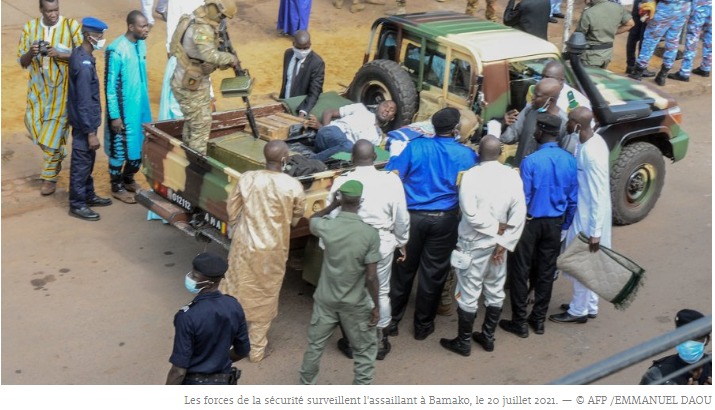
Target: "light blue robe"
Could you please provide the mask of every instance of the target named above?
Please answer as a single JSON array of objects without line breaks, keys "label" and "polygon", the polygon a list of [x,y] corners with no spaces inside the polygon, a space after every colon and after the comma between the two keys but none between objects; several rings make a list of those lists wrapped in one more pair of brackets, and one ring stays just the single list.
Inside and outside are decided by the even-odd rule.
[{"label": "light blue robe", "polygon": [[[139,40],[135,43],[128,40],[124,34],[111,43],[107,48],[105,55],[105,90],[107,105],[107,119],[105,123],[105,152],[110,159],[110,167],[115,161],[141,160],[141,151],[144,138],[141,124],[152,121],[148,90],[148,83],[146,69],[146,44],[144,40]],[[111,120],[121,118],[125,127],[125,135],[114,135],[111,130]]]}]

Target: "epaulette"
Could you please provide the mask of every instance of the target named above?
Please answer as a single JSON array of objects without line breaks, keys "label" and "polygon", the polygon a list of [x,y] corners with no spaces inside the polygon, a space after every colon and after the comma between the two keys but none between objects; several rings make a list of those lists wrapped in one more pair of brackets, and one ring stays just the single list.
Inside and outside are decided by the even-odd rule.
[{"label": "epaulette", "polygon": [[193,301],[180,308],[180,311],[184,312],[184,313],[188,311],[193,304],[194,303]]}]

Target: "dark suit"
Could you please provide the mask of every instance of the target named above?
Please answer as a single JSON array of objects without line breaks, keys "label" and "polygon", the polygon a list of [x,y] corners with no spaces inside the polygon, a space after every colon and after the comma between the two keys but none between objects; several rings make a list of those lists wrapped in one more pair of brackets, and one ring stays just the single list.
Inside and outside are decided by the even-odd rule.
[{"label": "dark suit", "polygon": [[513,27],[548,41],[547,34],[551,8],[549,0],[523,0],[514,7],[514,0],[509,0],[504,13],[503,22],[505,25]]},{"label": "dark suit", "polygon": [[[304,111],[309,114],[317,102],[319,96],[323,91],[323,85],[325,74],[325,65],[321,57],[313,51],[302,61],[296,78],[292,81],[290,96],[292,97],[306,95],[305,100],[298,106],[296,111]],[[291,60],[294,56],[293,49],[289,47],[284,54],[284,58],[282,84],[279,98],[285,98],[288,70]]]}]

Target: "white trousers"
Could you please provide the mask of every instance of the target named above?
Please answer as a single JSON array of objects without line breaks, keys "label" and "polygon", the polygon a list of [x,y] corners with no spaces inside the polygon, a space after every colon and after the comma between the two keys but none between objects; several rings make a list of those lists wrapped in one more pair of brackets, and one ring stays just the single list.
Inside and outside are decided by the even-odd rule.
[{"label": "white trousers", "polygon": [[383,255],[383,258],[377,263],[377,274],[379,286],[379,320],[376,328],[385,328],[389,326],[392,317],[391,314],[391,307],[389,294],[390,292],[390,286],[391,274],[394,252],[392,252],[387,255]]},{"label": "white trousers", "polygon": [[[146,17],[149,24],[153,25],[155,24],[155,20],[152,14],[153,10],[152,11],[154,0],[141,0],[141,10],[142,14]],[[157,7],[156,5],[156,10],[162,12],[167,12],[167,6],[168,0],[158,0]]]},{"label": "white trousers", "polygon": [[478,301],[483,289],[484,293],[486,306],[501,307],[505,298],[504,287],[506,279],[506,259],[502,264],[498,265],[491,263],[490,259],[495,247],[491,247],[484,249],[476,249],[469,252],[472,258],[470,265],[467,269],[455,269],[457,284],[455,290],[455,295],[459,308],[468,313],[476,313],[478,305]]},{"label": "white trousers", "polygon": [[572,282],[573,286],[573,295],[569,305],[568,313],[574,316],[584,316],[588,314],[598,314],[598,304],[599,298],[597,294],[582,284],[576,279],[568,274],[564,273]]}]

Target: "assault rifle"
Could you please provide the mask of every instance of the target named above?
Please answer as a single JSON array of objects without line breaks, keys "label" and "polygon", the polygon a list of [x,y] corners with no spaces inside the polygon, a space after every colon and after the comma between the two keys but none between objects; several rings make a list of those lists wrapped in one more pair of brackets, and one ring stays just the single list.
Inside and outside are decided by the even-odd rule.
[{"label": "assault rifle", "polygon": [[248,95],[250,91],[250,84],[251,80],[250,75],[247,69],[242,69],[236,51],[232,45],[227,29],[227,23],[225,18],[221,20],[219,28],[219,33],[221,41],[219,48],[220,51],[226,52],[231,54],[237,59],[238,63],[234,70],[236,78],[241,78],[247,80],[241,84],[240,88],[245,88],[246,92],[242,96],[243,101],[246,105],[246,116],[254,137],[256,139],[260,138],[255,118],[250,103]]}]

